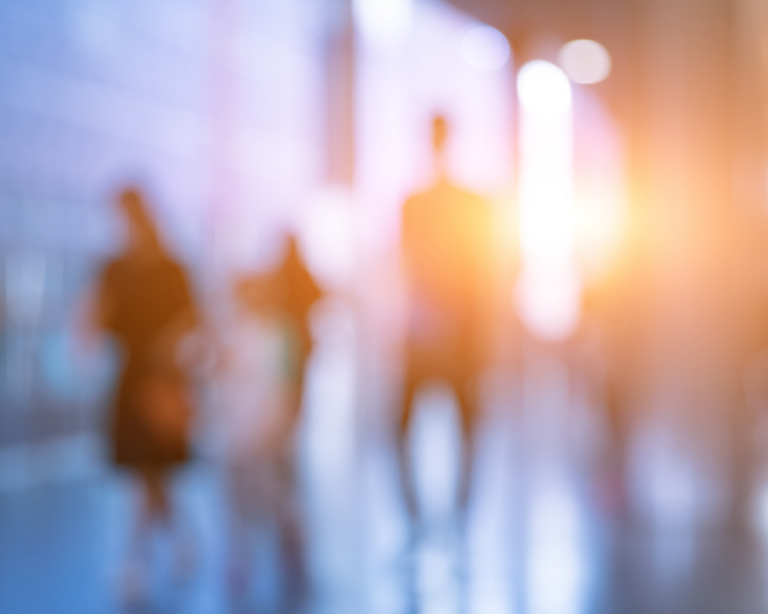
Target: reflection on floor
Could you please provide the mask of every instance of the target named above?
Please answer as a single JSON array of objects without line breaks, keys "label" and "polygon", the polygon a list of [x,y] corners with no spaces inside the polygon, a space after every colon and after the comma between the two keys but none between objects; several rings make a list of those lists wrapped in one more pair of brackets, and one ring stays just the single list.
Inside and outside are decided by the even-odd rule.
[{"label": "reflection on floor", "polygon": [[[356,413],[355,364],[348,353],[331,351],[315,362],[303,440],[303,494],[313,591],[291,611],[313,614],[411,614],[612,614],[677,613],[748,614],[768,611],[766,551],[760,542],[716,532],[694,531],[692,521],[660,527],[624,522],[597,498],[588,447],[588,412],[579,410],[562,368],[555,362],[540,365],[505,397],[501,393],[491,405],[480,438],[473,505],[463,533],[451,513],[455,489],[457,428],[450,394],[438,384],[424,391],[413,433],[415,471],[426,528],[415,542],[410,537],[398,491],[392,446],[379,420],[364,420]],[[57,480],[50,469],[13,481],[25,462],[19,450],[0,454],[0,492],[0,613],[106,614],[123,611],[114,590],[129,507],[127,482],[105,469],[97,471],[83,459],[98,452],[92,439],[82,437],[59,443],[59,457],[79,459]],[[255,555],[259,560],[252,595],[233,604],[227,581],[227,511],[224,470],[203,459],[177,478],[176,495],[195,534],[196,572],[181,583],[169,582],[169,544],[158,543],[157,585],[151,607],[141,612],[285,612],[287,606],[270,589],[278,581],[268,539]],[[664,456],[651,449],[656,465],[647,459],[638,463],[685,483],[663,464]],[[682,504],[673,507],[677,514],[694,513]],[[48,467],[61,464],[49,458]]]}]

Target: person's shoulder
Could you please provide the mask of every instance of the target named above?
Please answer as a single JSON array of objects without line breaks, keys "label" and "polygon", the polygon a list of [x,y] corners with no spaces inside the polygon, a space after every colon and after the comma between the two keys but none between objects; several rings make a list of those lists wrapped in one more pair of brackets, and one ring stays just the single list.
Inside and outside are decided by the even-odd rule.
[{"label": "person's shoulder", "polygon": [[425,189],[413,193],[406,199],[403,206],[404,212],[413,212],[423,210],[430,210],[439,204],[443,203],[450,198],[452,188],[447,185],[441,184],[434,184]]},{"label": "person's shoulder", "polygon": [[465,188],[459,186],[451,185],[449,188],[453,196],[460,202],[476,206],[482,206],[484,207],[488,205],[487,199],[477,193]]},{"label": "person's shoulder", "polygon": [[404,209],[410,209],[419,208],[420,206],[433,200],[433,189],[428,189],[426,190],[422,190],[413,193],[406,198],[403,205]]},{"label": "person's shoulder", "polygon": [[102,283],[109,282],[119,279],[123,276],[126,270],[126,262],[124,257],[120,256],[115,256],[102,263],[98,271],[98,279],[100,279]]},{"label": "person's shoulder", "polygon": [[150,269],[146,272],[160,283],[178,284],[179,283],[187,283],[187,274],[186,269],[182,263],[169,255],[165,255],[157,259],[150,267]]},{"label": "person's shoulder", "polygon": [[444,181],[436,184],[423,194],[430,200],[449,200],[464,202],[470,202],[478,204],[485,203],[486,199],[467,188],[449,181]]},{"label": "person's shoulder", "polygon": [[181,280],[185,283],[189,283],[190,273],[188,265],[181,261],[177,260],[173,258],[169,258],[168,266],[172,273],[175,277]]},{"label": "person's shoulder", "polygon": [[485,209],[490,208],[487,199],[480,195],[467,189],[449,182],[441,182],[433,185],[425,190],[417,192],[408,197],[404,204],[404,209],[411,211],[431,208],[438,205],[442,208],[452,203],[461,206],[470,206],[474,208]]}]

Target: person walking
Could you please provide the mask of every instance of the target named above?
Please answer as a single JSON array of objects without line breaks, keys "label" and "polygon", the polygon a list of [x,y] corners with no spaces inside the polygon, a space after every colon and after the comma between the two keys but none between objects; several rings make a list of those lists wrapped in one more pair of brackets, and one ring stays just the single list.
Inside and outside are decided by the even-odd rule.
[{"label": "person walking", "polygon": [[460,413],[462,456],[458,494],[458,509],[463,518],[469,500],[474,436],[479,415],[476,391],[477,378],[487,361],[488,310],[490,306],[493,240],[491,209],[484,199],[451,183],[447,175],[445,151],[449,130],[447,120],[438,116],[433,119],[433,141],[435,160],[435,180],[429,188],[408,198],[403,206],[401,250],[403,271],[407,288],[407,316],[405,350],[404,390],[397,428],[397,447],[404,498],[413,526],[419,525],[419,512],[413,483],[408,441],[408,434],[412,420],[415,395],[423,384],[434,378],[441,378],[453,388]]},{"label": "person walking", "polygon": [[178,342],[198,323],[197,311],[187,274],[165,249],[141,193],[136,188],[128,188],[119,193],[118,206],[127,223],[128,237],[126,248],[104,266],[98,279],[95,315],[97,327],[111,335],[118,343],[122,360],[108,423],[112,461],[116,466],[129,472],[135,480],[140,500],[121,586],[125,598],[131,600],[144,598],[146,589],[146,573],[152,534],[157,527],[172,528],[173,511],[169,494],[169,479],[172,472],[190,459],[189,432],[191,413],[188,379],[176,359]]}]

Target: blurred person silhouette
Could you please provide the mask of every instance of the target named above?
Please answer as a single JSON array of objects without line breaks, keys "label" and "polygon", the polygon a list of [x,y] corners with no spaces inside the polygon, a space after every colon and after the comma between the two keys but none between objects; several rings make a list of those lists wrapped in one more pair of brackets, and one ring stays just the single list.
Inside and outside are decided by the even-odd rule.
[{"label": "blurred person silhouette", "polygon": [[278,455],[274,452],[275,434],[284,432],[286,420],[284,374],[286,345],[282,328],[269,312],[254,314],[252,310],[241,305],[225,327],[225,333],[219,340],[223,349],[221,362],[216,381],[219,393],[217,399],[222,411],[221,424],[224,428],[223,455],[230,515],[227,578],[234,607],[247,606],[243,601],[257,596],[262,601],[274,598],[274,581],[271,595],[266,595],[256,580],[265,575],[256,565],[264,560],[263,552],[272,555],[273,540],[261,538],[276,529],[280,536],[298,534],[290,526],[284,530],[282,524],[291,522],[297,517],[292,507],[294,502],[283,484]]},{"label": "blurred person silhouette", "polygon": [[627,467],[636,419],[634,409],[642,372],[641,340],[643,335],[641,276],[626,255],[605,278],[589,287],[584,291],[580,337],[582,348],[588,350],[580,361],[586,370],[585,376],[602,414],[601,420],[605,438],[597,486],[598,501],[606,511],[620,519],[631,514]]},{"label": "blurred person silhouette", "polygon": [[[283,259],[275,269],[265,274],[258,274],[242,278],[236,283],[235,293],[240,305],[258,317],[260,324],[262,356],[259,365],[259,377],[263,383],[261,396],[262,412],[266,417],[262,422],[262,431],[254,442],[249,459],[234,468],[232,497],[239,527],[246,527],[249,519],[276,522],[284,567],[295,596],[305,587],[306,577],[295,462],[296,433],[300,422],[308,360],[314,347],[310,326],[310,311],[324,295],[303,261],[296,237],[288,235]],[[235,583],[242,582],[235,576]]]},{"label": "blurred person silhouette", "polygon": [[404,202],[402,217],[401,257],[407,292],[404,386],[397,428],[397,446],[402,488],[414,536],[418,535],[421,523],[413,481],[408,439],[416,395],[422,385],[436,378],[444,380],[453,388],[459,410],[462,446],[458,494],[459,519],[463,522],[469,501],[473,459],[474,437],[479,416],[476,380],[487,363],[491,283],[492,223],[490,206],[484,199],[452,184],[447,175],[445,151],[449,130],[448,121],[437,115],[432,122],[435,174],[433,184],[425,191],[413,195]]},{"label": "blurred person silhouette", "polygon": [[279,321],[283,329],[286,350],[284,368],[287,398],[286,405],[287,418],[283,423],[283,432],[276,437],[276,447],[288,452],[293,444],[293,438],[301,413],[307,363],[313,348],[313,340],[310,323],[310,313],[314,305],[323,297],[323,293],[304,262],[295,236],[289,234],[286,239],[286,248],[282,262],[271,273],[243,278],[237,284],[236,293],[242,304],[263,315],[268,314]]},{"label": "blurred person silhouette", "polygon": [[[172,471],[190,460],[189,431],[191,416],[188,380],[177,359],[177,348],[180,340],[197,325],[198,316],[187,275],[181,265],[172,258],[163,245],[142,195],[136,188],[128,187],[119,194],[118,206],[127,224],[128,238],[124,251],[105,264],[98,280],[95,310],[96,326],[114,336],[120,348],[122,361],[109,422],[112,462],[135,477],[140,499],[125,566],[122,571],[120,587],[126,600],[139,600],[146,597],[152,540],[155,529],[162,528],[177,534],[169,491],[169,479]],[[176,564],[181,567],[190,563],[190,544],[176,534]]]}]

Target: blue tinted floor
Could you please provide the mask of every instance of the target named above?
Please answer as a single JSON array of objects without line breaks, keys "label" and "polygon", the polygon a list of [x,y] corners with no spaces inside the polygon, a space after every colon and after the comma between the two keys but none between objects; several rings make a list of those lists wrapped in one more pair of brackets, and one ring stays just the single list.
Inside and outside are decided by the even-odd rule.
[{"label": "blue tinted floor", "polygon": [[[34,461],[0,453],[5,468],[0,473],[0,614],[105,614],[128,611],[201,613],[268,612],[406,614],[651,614],[756,614],[768,611],[768,568],[763,542],[755,536],[738,538],[696,519],[696,501],[683,498],[685,476],[671,469],[682,465],[649,443],[645,453],[667,461],[641,462],[650,474],[645,479],[657,522],[623,520],[601,493],[590,446],[590,414],[558,385],[556,370],[518,395],[491,405],[479,439],[473,502],[463,533],[451,512],[456,472],[457,429],[450,395],[438,385],[421,395],[411,443],[424,527],[416,539],[408,530],[399,495],[392,449],[378,422],[352,420],[354,403],[344,365],[338,362],[322,377],[316,372],[302,436],[302,499],[311,588],[302,599],[280,598],[274,587],[280,583],[275,542],[267,527],[255,533],[249,593],[234,598],[231,590],[229,510],[225,469],[215,462],[202,460],[177,477],[174,491],[193,545],[194,568],[184,580],[172,580],[169,544],[158,540],[151,602],[138,611],[125,608],[115,591],[131,506],[129,482],[87,462],[63,472],[36,470],[37,479],[9,479]],[[72,439],[60,458],[77,458],[77,449],[92,446],[91,455],[99,456],[92,438]],[[665,490],[659,475],[677,487]],[[48,466],[62,465],[49,457]]]}]

